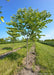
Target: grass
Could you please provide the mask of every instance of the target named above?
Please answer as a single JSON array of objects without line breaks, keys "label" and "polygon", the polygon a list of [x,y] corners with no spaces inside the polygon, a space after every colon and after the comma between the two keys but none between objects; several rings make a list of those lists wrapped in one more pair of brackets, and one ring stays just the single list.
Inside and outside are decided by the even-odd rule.
[{"label": "grass", "polygon": [[[38,43],[36,43],[36,54],[37,54],[36,59],[36,63],[38,66],[39,64],[41,69],[40,72],[41,73],[52,73],[53,75],[54,71],[54,47],[49,46],[44,44]],[[46,74],[49,75],[51,74]],[[43,75],[44,75],[45,74],[43,74]]]},{"label": "grass", "polygon": [[25,45],[25,42],[24,44],[22,43],[13,43],[15,44],[11,43],[9,44],[0,44],[0,55],[10,51],[14,49],[16,49]]},{"label": "grass", "polygon": [[[43,44],[36,42],[36,64],[40,66],[40,72],[38,73],[43,73],[43,74],[41,75],[45,75],[44,74],[45,73],[47,73],[47,75],[50,75],[51,72],[52,74],[53,75],[54,71],[54,47]],[[17,72],[21,70],[20,69],[24,68],[22,66],[22,61],[23,59],[26,55],[26,46],[23,46],[25,47],[21,49],[13,53],[12,53],[3,59],[0,59],[0,75],[16,75]],[[9,49],[10,48],[12,50],[11,48],[16,49],[17,48],[24,45],[23,43],[18,43],[20,44],[16,43],[14,45],[14,48],[12,47],[13,45],[10,45],[8,46],[8,43],[7,46],[4,45],[4,44],[1,45],[0,46],[1,48],[0,49],[4,49],[5,52],[5,47],[7,47],[10,47],[6,50],[9,51]],[[29,50],[32,45],[32,43],[27,46],[29,46]],[[34,67],[35,67],[33,64],[33,69],[34,71]],[[2,45],[4,46],[2,48]]]},{"label": "grass", "polygon": [[[27,52],[26,46],[23,46],[25,47],[21,49],[13,53],[12,53],[3,59],[0,59],[0,75],[16,75],[16,74],[19,70],[23,68],[22,66],[21,68],[23,58],[26,56],[26,52]],[[29,50],[32,45],[32,42],[30,45],[29,43]]]}]

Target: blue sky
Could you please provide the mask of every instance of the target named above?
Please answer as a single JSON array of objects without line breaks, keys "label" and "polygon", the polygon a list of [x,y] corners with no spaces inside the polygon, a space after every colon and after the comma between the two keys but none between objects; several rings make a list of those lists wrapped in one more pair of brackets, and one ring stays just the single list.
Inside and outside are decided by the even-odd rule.
[{"label": "blue sky", "polygon": [[51,18],[53,19],[53,22],[49,23],[51,24],[47,24],[48,28],[41,30],[43,31],[42,34],[47,35],[41,38],[42,40],[47,39],[53,39],[54,38],[54,0],[10,0],[10,2],[8,2],[5,0],[1,1],[3,0],[0,0],[0,6],[2,6],[2,12],[4,13],[0,14],[1,17],[1,15],[5,17],[4,20],[6,21],[3,23],[0,24],[0,38],[5,38],[9,36],[6,32],[8,30],[4,27],[8,27],[7,26],[5,22],[9,22],[10,22],[11,18],[9,17],[13,15],[13,14],[17,14],[16,13],[19,8],[22,8],[27,7],[25,8],[32,7],[33,9],[37,9],[38,7],[39,11],[46,10],[52,14]]}]

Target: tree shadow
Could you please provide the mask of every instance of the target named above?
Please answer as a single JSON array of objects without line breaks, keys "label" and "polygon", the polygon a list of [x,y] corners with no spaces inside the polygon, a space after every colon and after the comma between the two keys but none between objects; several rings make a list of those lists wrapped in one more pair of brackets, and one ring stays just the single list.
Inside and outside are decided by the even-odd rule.
[{"label": "tree shadow", "polygon": [[14,52],[10,54],[5,57],[6,58],[10,59],[12,62],[12,60],[16,60],[20,58],[24,58],[26,56],[22,54],[23,55],[18,54],[20,53]]},{"label": "tree shadow", "polygon": [[23,46],[23,48],[28,48],[25,46]]},{"label": "tree shadow", "polygon": [[2,48],[2,50],[13,50],[13,48],[11,47],[6,47]]}]

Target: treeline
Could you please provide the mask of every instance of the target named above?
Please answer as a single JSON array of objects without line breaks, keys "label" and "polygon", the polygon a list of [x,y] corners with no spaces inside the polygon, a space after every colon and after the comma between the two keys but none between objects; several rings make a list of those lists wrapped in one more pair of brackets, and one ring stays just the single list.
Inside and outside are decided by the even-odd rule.
[{"label": "treeline", "polygon": [[39,40],[39,42],[45,44],[49,45],[54,46],[54,39],[48,39],[46,40],[42,41],[44,40]]},{"label": "treeline", "polygon": [[54,39],[46,39],[48,40],[44,40],[47,41],[54,41]]},{"label": "treeline", "polygon": [[13,43],[25,42],[26,42],[26,39],[22,38],[21,40],[17,39],[15,40],[7,38],[3,39],[5,38],[0,38],[0,44],[4,44]]}]

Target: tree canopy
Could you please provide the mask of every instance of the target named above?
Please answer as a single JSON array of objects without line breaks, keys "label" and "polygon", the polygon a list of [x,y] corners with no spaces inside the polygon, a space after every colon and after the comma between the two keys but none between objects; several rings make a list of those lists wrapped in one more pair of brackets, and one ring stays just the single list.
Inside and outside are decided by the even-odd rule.
[{"label": "tree canopy", "polygon": [[13,37],[17,38],[16,37],[16,35],[20,34],[21,35],[26,36],[27,40],[27,60],[26,64],[28,65],[28,38],[32,39],[33,40],[38,39],[36,38],[40,38],[41,35],[39,34],[41,33],[43,28],[48,27],[45,25],[49,23],[53,20],[48,18],[52,15],[50,13],[45,10],[41,12],[37,11],[39,10],[33,10],[30,6],[28,9],[24,8],[25,9],[19,9],[16,14],[17,15],[13,15],[11,18],[11,22],[5,23],[11,27],[7,27],[8,31],[7,33]]},{"label": "tree canopy", "polygon": [[[13,15],[11,18],[11,22],[6,23],[9,25],[12,25],[13,27],[13,31],[15,31],[15,30],[19,33],[24,36],[29,36],[30,38],[33,37],[31,38],[35,37],[36,38],[41,36],[40,33],[41,33],[43,28],[48,27],[45,25],[49,23],[53,20],[48,18],[51,16],[50,12],[48,12],[45,10],[44,10],[40,12],[39,12],[37,8],[37,10],[33,10],[30,6],[28,9],[24,8],[25,9],[19,9],[16,14],[17,15]],[[9,28],[7,29],[11,30],[12,28],[11,29]],[[11,35],[11,34],[10,33],[10,35]]]}]

